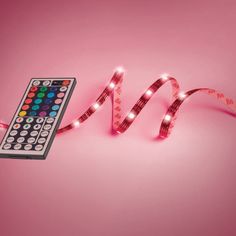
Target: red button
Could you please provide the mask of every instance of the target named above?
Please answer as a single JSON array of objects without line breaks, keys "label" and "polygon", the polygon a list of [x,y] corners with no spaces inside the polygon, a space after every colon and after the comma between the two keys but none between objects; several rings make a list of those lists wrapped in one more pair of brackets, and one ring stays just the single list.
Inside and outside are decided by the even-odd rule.
[{"label": "red button", "polygon": [[26,99],[25,102],[25,104],[30,104],[32,101],[32,99]]},{"label": "red button", "polygon": [[33,98],[35,95],[35,93],[29,93],[28,96],[29,98]]},{"label": "red button", "polygon": [[66,86],[70,84],[70,81],[68,80],[64,80],[62,84],[62,85]]},{"label": "red button", "polygon": [[38,88],[34,86],[30,89],[31,92],[35,92],[39,89]]},{"label": "red button", "polygon": [[22,111],[23,109],[24,111],[29,109],[29,105],[23,105],[22,107]]}]

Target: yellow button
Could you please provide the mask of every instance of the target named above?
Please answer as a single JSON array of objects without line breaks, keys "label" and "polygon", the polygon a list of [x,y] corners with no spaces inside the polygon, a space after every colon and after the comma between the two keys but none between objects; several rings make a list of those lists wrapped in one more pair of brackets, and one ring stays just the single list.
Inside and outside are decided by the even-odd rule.
[{"label": "yellow button", "polygon": [[19,114],[20,118],[21,117],[25,116],[27,112],[25,111],[21,111]]}]

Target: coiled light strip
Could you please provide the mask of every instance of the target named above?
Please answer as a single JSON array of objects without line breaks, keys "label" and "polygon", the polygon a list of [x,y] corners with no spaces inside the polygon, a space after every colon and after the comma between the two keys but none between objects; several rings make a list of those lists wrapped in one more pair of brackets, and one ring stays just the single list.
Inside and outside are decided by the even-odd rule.
[{"label": "coiled light strip", "polygon": [[[65,133],[65,132],[78,127],[101,107],[109,96],[112,98],[112,128],[114,132],[119,133],[124,133],[130,126],[147,103],[152,97],[165,83],[170,82],[172,87],[172,96],[173,102],[168,109],[162,121],[159,132],[159,137],[164,138],[168,137],[174,125],[176,118],[177,112],[182,104],[187,99],[193,94],[198,92],[202,92],[206,94],[214,97],[222,102],[230,109],[236,114],[236,103],[233,99],[228,98],[222,93],[212,89],[206,88],[202,88],[194,89],[184,93],[180,92],[179,85],[176,79],[172,77],[167,74],[162,74],[145,92],[139,99],[122,121],[121,120],[122,116],[121,107],[121,90],[124,74],[124,70],[122,67],[118,67],[115,71],[109,83],[105,88],[101,94],[93,104],[79,117],[74,120],[69,124],[64,127],[60,128],[57,132],[58,134]],[[0,122],[0,128],[8,129],[8,125],[1,121]]]}]

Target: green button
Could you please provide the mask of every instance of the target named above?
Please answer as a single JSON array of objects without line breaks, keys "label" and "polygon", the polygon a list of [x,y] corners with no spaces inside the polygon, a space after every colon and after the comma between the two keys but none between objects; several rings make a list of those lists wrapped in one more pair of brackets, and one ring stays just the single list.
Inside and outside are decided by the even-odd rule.
[{"label": "green button", "polygon": [[42,92],[46,92],[48,88],[44,86],[40,88],[41,93]]},{"label": "green button", "polygon": [[43,98],[45,95],[45,93],[38,93],[37,96],[39,98]]}]

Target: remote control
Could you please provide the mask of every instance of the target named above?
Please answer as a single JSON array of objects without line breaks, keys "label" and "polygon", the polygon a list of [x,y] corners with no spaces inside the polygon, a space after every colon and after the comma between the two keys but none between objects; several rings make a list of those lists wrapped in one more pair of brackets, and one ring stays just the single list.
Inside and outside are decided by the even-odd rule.
[{"label": "remote control", "polygon": [[13,118],[6,133],[0,146],[0,157],[7,158],[30,159],[45,159],[48,153],[53,141],[74,88],[76,84],[76,78],[33,78],[30,82]]}]

